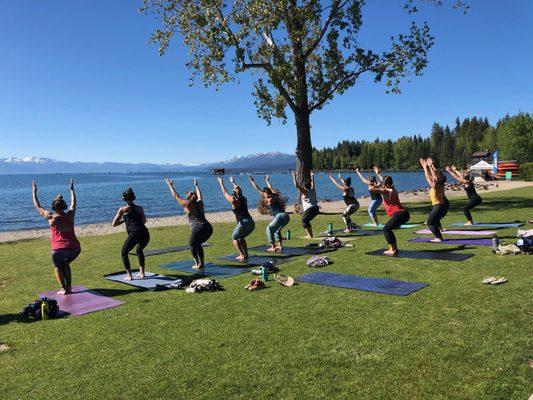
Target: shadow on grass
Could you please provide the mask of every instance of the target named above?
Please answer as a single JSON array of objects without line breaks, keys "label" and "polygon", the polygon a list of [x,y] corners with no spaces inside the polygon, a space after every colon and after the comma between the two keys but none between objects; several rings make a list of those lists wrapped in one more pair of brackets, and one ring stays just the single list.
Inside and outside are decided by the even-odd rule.
[{"label": "shadow on grass", "polygon": [[5,325],[6,325],[12,322],[25,323],[31,323],[40,321],[41,320],[27,318],[21,314],[17,313],[18,314],[8,314],[0,315],[0,326]]}]

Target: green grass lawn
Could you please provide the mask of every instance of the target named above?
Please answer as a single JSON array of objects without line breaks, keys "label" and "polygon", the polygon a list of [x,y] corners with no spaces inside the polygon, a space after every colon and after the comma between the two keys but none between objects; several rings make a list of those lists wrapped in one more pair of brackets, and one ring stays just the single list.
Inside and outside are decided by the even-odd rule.
[{"label": "green grass lawn", "polygon": [[[120,307],[75,318],[25,323],[15,315],[41,291],[57,288],[52,273],[48,240],[36,240],[0,245],[0,341],[12,348],[0,354],[0,399],[411,399],[526,399],[533,392],[531,360],[532,265],[530,256],[495,256],[487,246],[458,250],[476,255],[463,262],[413,260],[366,256],[364,252],[386,246],[383,236],[360,237],[350,242],[355,245],[329,254],[334,263],[321,270],[428,283],[426,288],[405,297],[306,284],[285,288],[271,281],[265,291],[249,292],[243,288],[252,276],[247,274],[220,280],[226,291],[190,295],[179,289],[161,292],[138,291],[129,286],[104,280],[101,275],[122,270],[119,253],[125,234],[81,238],[82,253],[73,266],[74,284],[81,284],[126,302]],[[530,188],[484,195],[484,204],[473,212],[479,222],[533,219],[533,192]],[[151,229],[151,248],[187,243],[188,226]],[[214,246],[206,250],[208,261],[231,252],[230,234],[234,224],[214,224],[215,232],[210,241]],[[189,257],[188,251],[147,258],[147,270],[167,274],[175,272],[159,268],[160,264]],[[396,231],[402,249],[442,249],[444,245],[405,242],[414,236],[412,229]],[[301,257],[281,266],[284,273],[294,276],[313,271],[305,265],[306,257]],[[444,224],[464,220],[461,210],[464,199],[453,200]],[[430,207],[425,204],[409,206],[412,222],[423,223]],[[510,281],[498,287],[480,284],[483,276],[504,274]],[[340,228],[340,216],[319,216],[314,222],[315,230],[324,230],[330,221]],[[249,244],[263,244],[265,223],[259,222]],[[294,237],[304,236],[299,216],[292,216],[290,227]],[[511,242],[517,230],[509,229],[497,232]],[[368,222],[365,208],[353,218],[360,223]],[[292,239],[287,245],[304,245],[304,240]]]}]

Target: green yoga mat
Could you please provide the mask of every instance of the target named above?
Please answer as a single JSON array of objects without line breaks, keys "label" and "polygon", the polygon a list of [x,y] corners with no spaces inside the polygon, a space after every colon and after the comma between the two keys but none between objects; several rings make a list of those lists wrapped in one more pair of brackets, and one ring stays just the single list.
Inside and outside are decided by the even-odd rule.
[{"label": "green yoga mat", "polygon": [[[368,223],[363,225],[364,227],[371,228],[375,230],[382,230],[384,226],[384,224],[380,224],[376,226],[372,224]],[[401,226],[400,229],[410,229],[419,226],[419,224],[405,224]]]}]

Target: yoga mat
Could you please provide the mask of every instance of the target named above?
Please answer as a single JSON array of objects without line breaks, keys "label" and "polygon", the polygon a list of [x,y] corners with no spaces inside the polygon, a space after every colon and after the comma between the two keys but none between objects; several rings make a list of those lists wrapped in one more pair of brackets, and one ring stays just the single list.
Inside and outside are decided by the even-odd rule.
[{"label": "yoga mat", "polygon": [[[365,227],[374,228],[372,229],[378,230],[376,229],[382,230],[384,226],[384,224],[380,224],[376,226],[370,223],[369,223],[362,225]],[[419,226],[419,224],[405,224],[401,226],[400,229],[410,229]]]},{"label": "yoga mat", "polygon": [[[145,250],[144,253],[145,257],[157,255],[165,254],[173,252],[177,252],[186,250],[190,249],[190,246],[186,245],[181,245],[183,246],[178,246],[165,248],[161,249]],[[201,247],[208,247],[212,245],[208,243],[204,243]],[[130,255],[136,255],[136,253],[131,251]]]},{"label": "yoga mat", "polygon": [[464,223],[457,222],[459,223],[453,223],[449,225],[452,226],[457,227],[461,226],[465,229],[480,227],[487,228],[517,228],[525,224],[523,222],[513,223],[476,223],[473,225],[464,225]]},{"label": "yoga mat", "polygon": [[66,295],[58,295],[57,290],[53,291],[49,291],[39,294],[40,297],[45,297],[56,300],[60,310],[68,313],[72,316],[78,316],[98,311],[115,307],[124,304],[124,302],[108,297],[88,289],[83,286],[79,285],[72,288],[72,294]]},{"label": "yoga mat", "polygon": [[[320,254],[328,252],[335,251],[335,248],[315,247],[284,247],[281,253],[277,252],[273,254],[287,255],[291,256],[314,255]],[[262,246],[257,246],[249,248],[249,250],[266,252],[269,246],[265,245],[260,245]]]},{"label": "yoga mat", "polygon": [[314,272],[309,274],[303,275],[296,278],[297,282],[311,283],[321,285],[375,292],[385,294],[404,296],[428,286],[426,283],[399,281],[394,280],[379,278],[366,277],[354,275],[342,274],[327,272]]},{"label": "yoga mat", "polygon": [[469,245],[488,246],[492,246],[492,239],[480,238],[474,238],[452,239],[445,239],[441,242],[430,242],[434,239],[431,237],[423,237],[411,239],[408,242],[427,243],[447,244],[454,245]]},{"label": "yoga mat", "polygon": [[238,254],[232,254],[224,256],[217,258],[220,260],[226,261],[230,261],[244,265],[253,266],[261,266],[270,263],[277,265],[290,261],[290,256],[287,255],[269,256],[251,255],[247,260],[243,261],[236,260],[235,258]]},{"label": "yoga mat", "polygon": [[[397,256],[393,257],[396,258],[423,259],[434,260],[459,261],[457,262],[463,261],[474,256],[473,254],[455,253],[451,251],[422,251],[404,250],[400,250]],[[366,255],[389,257],[382,254],[386,249],[381,249],[370,252],[367,252]]]},{"label": "yoga mat", "polygon": [[104,278],[113,281],[153,291],[169,289],[171,288],[170,285],[176,283],[182,283],[182,279],[176,279],[166,276],[148,272],[145,273],[145,279],[134,278],[137,274],[138,270],[132,270],[132,272],[134,279],[130,281],[124,280],[126,276],[126,272],[120,272],[104,275]]},{"label": "yoga mat", "polygon": [[325,233],[327,232],[322,232],[318,237],[332,237],[334,236],[339,238],[346,237],[365,236],[382,235],[382,231],[378,230],[357,230],[349,233],[345,233],[342,228],[341,229],[335,230],[329,235]]},{"label": "yoga mat", "polygon": [[[490,236],[496,234],[496,231],[486,230],[446,230],[441,234],[446,235],[458,235],[479,236]],[[432,232],[428,229],[423,229],[413,232],[416,234],[422,235],[423,234],[432,234]]]},{"label": "yoga mat", "polygon": [[182,260],[184,261],[179,261],[162,265],[161,264],[161,268],[176,270],[178,270],[192,274],[199,275],[216,277],[221,278],[235,276],[244,273],[249,272],[249,268],[224,265],[219,265],[211,263],[206,263],[204,268],[199,270],[191,269],[194,264],[193,260]]}]

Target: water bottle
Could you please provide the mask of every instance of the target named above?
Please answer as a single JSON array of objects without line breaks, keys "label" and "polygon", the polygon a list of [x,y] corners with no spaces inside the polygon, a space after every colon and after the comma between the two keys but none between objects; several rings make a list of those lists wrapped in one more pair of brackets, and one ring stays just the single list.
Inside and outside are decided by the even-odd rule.
[{"label": "water bottle", "polygon": [[333,225],[334,224],[330,223],[328,225],[328,232],[333,232]]},{"label": "water bottle", "polygon": [[48,304],[46,300],[44,298],[41,302],[41,314],[42,320],[47,320],[48,318]]},{"label": "water bottle", "polygon": [[262,266],[261,269],[261,279],[263,282],[267,282],[268,280],[268,268],[264,266]]},{"label": "water bottle", "polygon": [[289,230],[287,230],[286,235],[286,240],[290,240],[291,236],[291,231]]},{"label": "water bottle", "polygon": [[492,238],[492,248],[493,252],[496,252],[498,249],[499,244],[499,240],[497,236],[495,234]]}]

